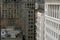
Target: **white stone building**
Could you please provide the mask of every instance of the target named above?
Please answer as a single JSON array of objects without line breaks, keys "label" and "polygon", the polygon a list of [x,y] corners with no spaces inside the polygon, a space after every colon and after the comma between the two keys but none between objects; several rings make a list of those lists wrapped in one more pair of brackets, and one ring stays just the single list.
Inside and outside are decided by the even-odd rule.
[{"label": "white stone building", "polygon": [[60,0],[45,0],[45,40],[60,40]]},{"label": "white stone building", "polygon": [[38,40],[43,40],[44,38],[44,14],[39,12],[37,12],[36,18],[37,16],[36,23],[37,28],[36,33],[37,33],[36,38]]}]

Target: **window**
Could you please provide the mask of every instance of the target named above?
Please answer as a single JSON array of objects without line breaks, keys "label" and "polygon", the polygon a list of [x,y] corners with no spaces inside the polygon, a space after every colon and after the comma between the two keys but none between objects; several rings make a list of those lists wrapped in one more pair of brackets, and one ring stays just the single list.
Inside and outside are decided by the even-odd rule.
[{"label": "window", "polygon": [[59,25],[59,31],[60,29],[60,23]]},{"label": "window", "polygon": [[33,13],[33,11],[30,12]]},{"label": "window", "polygon": [[47,32],[51,35],[56,38],[58,38],[58,37],[57,33],[53,31],[48,28],[46,28]]},{"label": "window", "polygon": [[32,36],[28,36],[28,38],[34,38]]},{"label": "window", "polygon": [[33,25],[31,25],[31,28],[33,28]]},{"label": "window", "polygon": [[30,36],[27,37],[30,38]]},{"label": "window", "polygon": [[6,18],[7,16],[7,10],[2,10],[2,15],[1,13],[2,18]]},{"label": "window", "polygon": [[30,18],[30,15],[29,16]]},{"label": "window", "polygon": [[58,27],[59,24],[52,21],[46,19],[46,24],[50,26],[48,27],[51,27],[55,29],[58,29],[59,25]]},{"label": "window", "polygon": [[59,39],[57,40],[60,40],[60,36],[59,34]]},{"label": "window", "polygon": [[16,0],[4,0],[4,2],[16,2]]},{"label": "window", "polygon": [[11,2],[16,2],[16,0],[11,0]]},{"label": "window", "polygon": [[33,38],[32,35],[31,38]]},{"label": "window", "polygon": [[11,18],[10,17],[8,21],[9,25],[10,26],[16,25],[15,24],[15,20]]},{"label": "window", "polygon": [[35,11],[28,11],[29,13],[33,13]]},{"label": "window", "polygon": [[29,3],[26,5],[29,6]]},{"label": "window", "polygon": [[9,0],[4,0],[4,2],[7,2]]},{"label": "window", "polygon": [[32,21],[33,21],[33,19],[29,19]]},{"label": "window", "polygon": [[32,24],[33,24],[33,22],[29,22]]},{"label": "window", "polygon": [[16,0],[13,1],[16,2]]},{"label": "window", "polygon": [[48,5],[48,16],[50,16],[55,18],[59,18],[59,5]]},{"label": "window", "polygon": [[33,19],[29,19],[29,21],[33,21]]},{"label": "window", "polygon": [[10,2],[10,0],[4,0],[5,3]]},{"label": "window", "polygon": [[28,11],[29,13],[31,12],[29,11]]}]

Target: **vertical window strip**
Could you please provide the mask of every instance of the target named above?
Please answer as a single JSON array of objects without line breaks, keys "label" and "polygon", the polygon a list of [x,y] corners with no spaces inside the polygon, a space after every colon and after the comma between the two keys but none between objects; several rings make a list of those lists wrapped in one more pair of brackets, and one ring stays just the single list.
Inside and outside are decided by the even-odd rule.
[{"label": "vertical window strip", "polygon": [[59,7],[59,12],[58,17],[60,20],[60,4]]}]

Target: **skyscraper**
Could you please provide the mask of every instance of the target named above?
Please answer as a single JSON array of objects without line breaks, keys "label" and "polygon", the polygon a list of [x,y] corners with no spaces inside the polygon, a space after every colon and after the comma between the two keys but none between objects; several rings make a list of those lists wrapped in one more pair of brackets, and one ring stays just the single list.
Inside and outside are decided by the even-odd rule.
[{"label": "skyscraper", "polygon": [[60,40],[60,0],[45,0],[45,40]]},{"label": "skyscraper", "polygon": [[2,29],[3,28],[11,27],[16,28],[20,28],[20,29],[22,32],[25,39],[26,40],[35,40],[35,33],[36,35],[35,30],[36,32],[35,28],[36,30],[35,21],[35,0],[0,0],[0,9],[1,11],[0,12],[1,16],[0,14],[1,18],[1,25],[0,23]]},{"label": "skyscraper", "polygon": [[37,26],[36,31],[36,40],[44,40],[44,13],[43,12],[39,12],[39,10],[36,14],[37,19],[36,20],[36,28]]},{"label": "skyscraper", "polygon": [[[25,17],[24,21],[25,20],[24,24],[26,25],[26,32],[25,37],[26,35],[26,40],[35,40],[35,26],[36,28],[35,23],[35,0],[23,0],[24,2],[25,3],[21,5],[24,5],[23,9],[24,7],[23,12],[25,13],[24,17]],[[26,12],[24,12],[24,11],[25,11]]]}]

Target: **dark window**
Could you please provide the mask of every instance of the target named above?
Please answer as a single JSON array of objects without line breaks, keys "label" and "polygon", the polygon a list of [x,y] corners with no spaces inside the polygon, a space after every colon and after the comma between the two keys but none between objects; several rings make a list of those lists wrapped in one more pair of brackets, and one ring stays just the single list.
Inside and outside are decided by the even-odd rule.
[{"label": "dark window", "polygon": [[5,3],[10,2],[10,0],[4,0]]},{"label": "dark window", "polygon": [[30,31],[30,30],[31,29],[27,30]]},{"label": "dark window", "polygon": [[17,0],[13,0],[15,1]]},{"label": "dark window", "polygon": [[35,9],[35,6],[31,6],[31,9]]},{"label": "dark window", "polygon": [[33,19],[29,19],[30,22],[30,20],[33,21]]},{"label": "dark window", "polygon": [[30,14],[30,11],[29,12]]},{"label": "dark window", "polygon": [[32,18],[31,20],[33,20]]},{"label": "dark window", "polygon": [[29,31],[28,29],[29,33],[34,29],[29,29]]},{"label": "dark window", "polygon": [[33,13],[33,11],[30,12]]},{"label": "dark window", "polygon": [[[33,22],[29,22],[29,24],[33,24]],[[30,20],[29,19],[29,21],[30,21]]]},{"label": "dark window", "polygon": [[30,2],[30,7],[32,5]]},{"label": "dark window", "polygon": [[28,38],[34,38],[32,36],[28,36]]},{"label": "dark window", "polygon": [[31,33],[32,36],[34,33]]},{"label": "dark window", "polygon": [[34,25],[29,26],[32,28],[33,26]]},{"label": "dark window", "polygon": [[30,18],[30,15],[29,16]]},{"label": "dark window", "polygon": [[30,38],[30,36],[27,37]]},{"label": "dark window", "polygon": [[32,35],[31,38],[33,38]]},{"label": "dark window", "polygon": [[33,22],[29,22],[32,24],[33,24]]},{"label": "dark window", "polygon": [[26,5],[29,6],[29,4]]},{"label": "dark window", "polygon": [[33,11],[29,11],[29,13],[33,13]]},{"label": "dark window", "polygon": [[6,2],[9,0],[4,0]]},{"label": "dark window", "polygon": [[30,18],[29,21],[31,20]]}]

